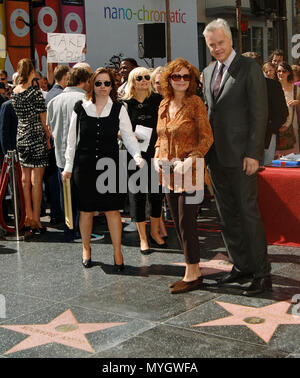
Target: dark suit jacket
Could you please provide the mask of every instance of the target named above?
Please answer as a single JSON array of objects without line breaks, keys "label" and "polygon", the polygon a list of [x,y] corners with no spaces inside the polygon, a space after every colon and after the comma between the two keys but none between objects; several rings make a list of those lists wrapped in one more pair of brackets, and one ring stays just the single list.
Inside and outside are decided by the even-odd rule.
[{"label": "dark suit jacket", "polygon": [[18,120],[14,109],[12,105],[10,99],[1,105],[0,114],[0,138],[1,148],[3,155],[7,154],[7,151],[16,149],[16,142],[17,130]]},{"label": "dark suit jacket", "polygon": [[266,126],[267,124],[268,108],[266,82],[261,69],[255,60],[237,54],[225,75],[223,82],[216,100],[214,100],[211,91],[211,82],[217,62],[210,65],[203,71],[204,95],[205,101],[208,107],[208,112],[209,118],[214,134],[214,147],[216,151],[218,159],[224,167],[236,167],[241,166],[244,157],[248,157],[262,161],[263,157]]},{"label": "dark suit jacket", "polygon": [[267,89],[268,95],[268,120],[266,133],[265,138],[265,146],[266,150],[269,147],[272,135],[273,134],[278,134],[278,131],[285,122],[289,114],[289,111],[286,102],[283,90],[281,84],[275,80],[270,79],[266,78]]}]

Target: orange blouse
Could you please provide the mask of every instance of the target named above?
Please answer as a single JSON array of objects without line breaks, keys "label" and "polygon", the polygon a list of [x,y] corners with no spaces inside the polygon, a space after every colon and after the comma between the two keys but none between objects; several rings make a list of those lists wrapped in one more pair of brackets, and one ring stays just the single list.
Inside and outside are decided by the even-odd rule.
[{"label": "orange blouse", "polygon": [[[158,115],[157,131],[158,137],[155,147],[159,147],[159,159],[166,159],[170,161],[173,159],[179,159],[183,161],[187,157],[199,158],[203,158],[210,148],[213,143],[213,133],[209,122],[206,108],[202,100],[198,96],[194,95],[185,99],[182,108],[176,113],[175,118],[171,120],[169,114],[169,100],[164,99],[160,105]],[[171,177],[169,189],[173,190],[172,178]],[[193,182],[195,172],[193,166]]]}]

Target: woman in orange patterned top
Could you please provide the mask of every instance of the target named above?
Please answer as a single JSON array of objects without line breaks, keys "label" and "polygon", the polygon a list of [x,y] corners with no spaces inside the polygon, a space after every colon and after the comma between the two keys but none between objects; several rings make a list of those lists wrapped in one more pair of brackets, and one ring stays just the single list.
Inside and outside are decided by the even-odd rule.
[{"label": "woman in orange patterned top", "polygon": [[[173,294],[185,292],[200,288],[202,284],[202,278],[199,266],[200,256],[199,244],[197,232],[197,210],[198,204],[196,200],[197,195],[192,197],[190,192],[192,188],[197,191],[198,180],[197,169],[200,158],[204,158],[213,142],[213,136],[210,124],[208,120],[206,108],[201,99],[196,94],[196,83],[197,69],[184,59],[178,58],[168,64],[163,72],[161,83],[164,98],[159,107],[157,130],[158,138],[155,147],[154,165],[160,176],[163,186],[168,187],[169,191],[166,196],[176,228],[177,235],[185,256],[186,266],[184,278],[170,284],[170,290]],[[202,171],[203,176],[203,164]]]}]

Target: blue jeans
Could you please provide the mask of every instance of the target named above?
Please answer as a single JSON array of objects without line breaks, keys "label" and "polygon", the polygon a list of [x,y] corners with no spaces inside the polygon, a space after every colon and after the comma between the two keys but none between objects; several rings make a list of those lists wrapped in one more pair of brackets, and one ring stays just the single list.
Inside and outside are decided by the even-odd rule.
[{"label": "blue jeans", "polygon": [[[77,209],[76,211],[73,211],[73,221],[74,229],[70,230],[66,225],[65,223],[64,227],[64,234],[66,241],[71,241],[75,239],[81,238],[79,227],[79,217],[80,213]],[[61,173],[63,170],[62,168],[58,168],[58,178],[60,194],[60,204],[63,215],[65,218],[64,211],[64,204],[63,189],[63,185]]]},{"label": "blue jeans", "polygon": [[268,148],[264,150],[264,165],[269,164],[271,164],[274,159],[276,148],[276,134],[273,134],[271,138],[270,144]]},{"label": "blue jeans", "polygon": [[60,196],[60,185],[58,179],[58,174],[60,174],[60,172],[58,172],[58,167],[56,170],[49,175],[47,180],[48,182],[49,187],[50,205],[50,215],[51,219],[53,218],[59,220],[59,221],[64,220],[64,215],[61,209]]}]

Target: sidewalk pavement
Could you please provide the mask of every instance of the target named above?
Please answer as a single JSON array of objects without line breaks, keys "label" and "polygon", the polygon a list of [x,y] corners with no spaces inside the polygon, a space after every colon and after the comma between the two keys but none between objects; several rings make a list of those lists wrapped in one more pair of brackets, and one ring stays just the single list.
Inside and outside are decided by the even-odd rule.
[{"label": "sidewalk pavement", "polygon": [[169,293],[168,284],[182,277],[184,272],[184,256],[178,245],[174,229],[171,223],[167,223],[168,237],[168,249],[154,249],[149,256],[140,255],[137,233],[123,233],[123,252],[126,269],[121,273],[114,273],[113,268],[113,251],[106,225],[101,217],[95,217],[94,234],[105,233],[105,238],[92,244],[93,268],[85,269],[81,264],[81,243],[63,243],[63,230],[49,227],[44,235],[32,237],[30,241],[0,241],[0,357],[7,358],[59,358],[63,357],[80,358],[215,358],[219,357],[232,358],[258,357],[273,358],[300,357],[300,304],[293,304],[292,300],[300,302],[300,248],[269,246],[268,250],[272,265],[273,292],[253,298],[241,297],[241,287],[234,285],[218,289],[213,278],[220,273],[231,269],[220,233],[214,202],[208,202],[203,206],[199,224],[199,240],[201,252],[201,265],[207,287],[189,293],[174,295]]}]

